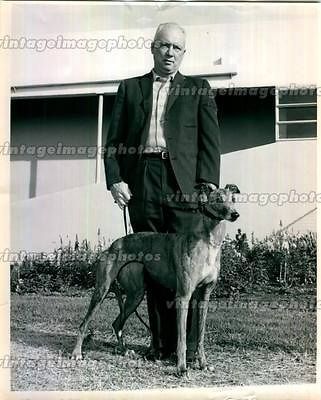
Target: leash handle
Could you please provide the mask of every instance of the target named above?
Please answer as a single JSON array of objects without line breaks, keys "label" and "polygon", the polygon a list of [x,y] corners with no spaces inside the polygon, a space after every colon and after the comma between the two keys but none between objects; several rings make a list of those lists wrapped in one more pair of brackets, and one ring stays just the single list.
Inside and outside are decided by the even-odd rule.
[{"label": "leash handle", "polygon": [[127,220],[127,214],[126,212],[127,206],[124,206],[123,211],[123,218],[125,230],[125,234],[128,235],[130,233],[131,233],[130,225],[130,221],[128,225]]},{"label": "leash handle", "polygon": [[125,233],[126,235],[128,234],[127,221],[126,211],[126,207],[124,207],[123,210],[123,220],[125,229]]}]

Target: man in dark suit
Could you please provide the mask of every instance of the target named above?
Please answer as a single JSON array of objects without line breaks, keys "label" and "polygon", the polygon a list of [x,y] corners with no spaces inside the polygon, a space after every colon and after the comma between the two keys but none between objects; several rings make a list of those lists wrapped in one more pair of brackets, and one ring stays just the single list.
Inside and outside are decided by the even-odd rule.
[{"label": "man in dark suit", "polygon": [[[184,76],[177,71],[185,54],[185,31],[176,23],[165,23],[158,27],[151,49],[154,60],[154,68],[148,74],[124,80],[120,83],[114,106],[106,144],[105,163],[107,186],[119,207],[128,206],[132,227],[135,232],[144,231],[170,232],[199,231],[203,229],[204,217],[197,209],[197,185],[204,183],[215,189],[219,184],[220,162],[220,140],[216,106],[213,94],[207,81],[203,79]],[[152,338],[152,352],[156,357],[164,358],[176,350],[176,311],[173,302],[175,294],[157,284],[147,276],[147,299]],[[193,353],[195,349],[195,334],[191,326],[191,310],[189,316],[188,352]]]}]

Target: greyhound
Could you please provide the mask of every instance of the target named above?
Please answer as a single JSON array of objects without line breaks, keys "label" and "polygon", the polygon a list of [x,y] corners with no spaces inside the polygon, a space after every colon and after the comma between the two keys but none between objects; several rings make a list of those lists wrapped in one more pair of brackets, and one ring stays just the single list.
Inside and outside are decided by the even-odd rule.
[{"label": "greyhound", "polygon": [[[122,330],[127,319],[136,309],[143,299],[145,291],[144,273],[148,273],[150,277],[162,285],[175,291],[175,305],[177,309],[177,372],[180,377],[187,373],[186,362],[186,333],[188,306],[193,293],[197,294],[196,298],[197,308],[196,316],[197,320],[197,345],[196,354],[201,369],[206,368],[206,359],[204,349],[205,324],[210,294],[218,278],[220,267],[220,253],[222,242],[225,236],[225,220],[234,222],[239,216],[234,207],[234,193],[240,193],[236,185],[228,185],[223,189],[218,189],[211,191],[203,184],[201,191],[199,205],[201,212],[209,218],[204,218],[204,231],[200,233],[163,233],[147,232],[130,234],[114,241],[109,248],[101,254],[96,273],[96,283],[86,316],[80,326],[76,344],[72,354],[73,358],[82,359],[82,346],[88,325],[96,309],[100,306],[107,295],[111,291],[115,293],[119,303],[120,313],[112,325],[120,348],[124,349]],[[127,299],[123,300],[123,293]]]}]

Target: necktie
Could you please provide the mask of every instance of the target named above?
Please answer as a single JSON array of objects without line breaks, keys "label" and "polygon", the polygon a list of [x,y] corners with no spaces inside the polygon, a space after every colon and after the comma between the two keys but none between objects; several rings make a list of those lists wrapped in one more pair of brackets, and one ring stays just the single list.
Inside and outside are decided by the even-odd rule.
[{"label": "necktie", "polygon": [[[167,82],[169,78],[166,78],[158,76],[157,78],[156,76],[156,82],[160,82],[161,84],[157,92],[156,102],[155,117],[155,136],[156,148],[158,145],[158,120],[159,116],[162,111],[164,112],[165,107],[164,98],[162,103],[161,105],[159,100],[161,91]],[[163,120],[163,116],[161,115],[159,123],[162,124]]]}]

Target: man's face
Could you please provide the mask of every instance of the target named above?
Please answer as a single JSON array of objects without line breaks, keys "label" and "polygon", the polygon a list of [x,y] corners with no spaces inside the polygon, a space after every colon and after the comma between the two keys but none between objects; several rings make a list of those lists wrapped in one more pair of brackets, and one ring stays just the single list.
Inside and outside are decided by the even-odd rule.
[{"label": "man's face", "polygon": [[151,50],[154,60],[154,68],[157,73],[162,76],[166,76],[175,73],[179,68],[185,53],[185,37],[183,33],[178,28],[172,27],[164,29],[158,34],[153,43]]}]

